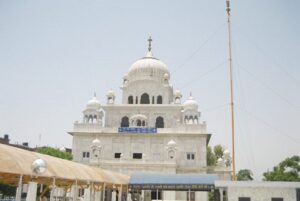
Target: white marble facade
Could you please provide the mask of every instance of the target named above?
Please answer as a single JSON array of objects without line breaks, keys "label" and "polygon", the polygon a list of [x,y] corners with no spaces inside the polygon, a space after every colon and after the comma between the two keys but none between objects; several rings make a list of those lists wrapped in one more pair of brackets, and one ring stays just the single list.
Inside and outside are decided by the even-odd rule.
[{"label": "white marble facade", "polygon": [[207,145],[211,136],[206,129],[206,123],[201,121],[200,114],[198,110],[198,104],[190,94],[186,101],[182,101],[182,93],[178,90],[174,90],[170,82],[170,73],[166,65],[161,61],[153,56],[150,43],[146,56],[133,63],[128,72],[123,78],[122,85],[122,99],[121,103],[117,103],[117,98],[112,90],[108,91],[106,95],[107,99],[106,103],[100,104],[95,95],[87,104],[86,108],[83,112],[83,118],[82,122],[75,122],[73,131],[69,132],[73,137],[73,150],[74,161],[97,166],[107,169],[114,170],[130,174],[131,172],[143,171],[177,173],[207,173],[206,155]]}]

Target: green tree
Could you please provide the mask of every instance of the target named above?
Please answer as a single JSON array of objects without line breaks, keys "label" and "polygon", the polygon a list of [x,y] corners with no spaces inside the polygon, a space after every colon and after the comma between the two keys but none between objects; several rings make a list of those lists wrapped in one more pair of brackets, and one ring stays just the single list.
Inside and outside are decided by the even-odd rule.
[{"label": "green tree", "polygon": [[59,158],[65,159],[68,160],[72,160],[72,155],[70,153],[61,151],[57,149],[50,147],[42,147],[35,150],[39,153],[40,153],[52,156]]},{"label": "green tree", "polygon": [[224,153],[224,151],[223,146],[219,144],[219,145],[214,146],[214,152],[217,159],[220,158],[222,158]]},{"label": "green tree", "polygon": [[210,166],[215,166],[217,164],[217,160],[218,158],[222,158],[224,154],[224,150],[223,146],[219,144],[220,145],[215,145],[213,148],[209,146],[207,148],[207,165]]},{"label": "green tree", "polygon": [[0,194],[1,194],[5,196],[15,196],[16,192],[16,186],[12,185],[4,184],[5,183],[0,183]]},{"label": "green tree", "polygon": [[253,180],[253,174],[251,170],[247,169],[243,169],[239,170],[239,171],[236,176],[238,181],[246,181]]},{"label": "green tree", "polygon": [[212,166],[216,165],[216,157],[213,151],[212,150],[212,149],[209,145],[207,148],[207,164],[208,166]]},{"label": "green tree", "polygon": [[293,156],[291,157],[286,159],[278,164],[277,166],[273,167],[273,169],[272,171],[268,171],[264,173],[263,172],[264,180],[267,181],[300,181],[300,156]]}]

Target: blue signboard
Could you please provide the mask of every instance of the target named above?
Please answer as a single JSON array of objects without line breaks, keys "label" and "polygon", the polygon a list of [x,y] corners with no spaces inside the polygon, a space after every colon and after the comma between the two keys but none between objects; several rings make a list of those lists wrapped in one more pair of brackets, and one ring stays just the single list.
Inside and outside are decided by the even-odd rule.
[{"label": "blue signboard", "polygon": [[152,133],[157,133],[157,128],[152,128],[146,127],[148,128],[142,127],[120,127],[119,129],[118,127],[118,132],[121,133],[150,133],[154,134]]}]

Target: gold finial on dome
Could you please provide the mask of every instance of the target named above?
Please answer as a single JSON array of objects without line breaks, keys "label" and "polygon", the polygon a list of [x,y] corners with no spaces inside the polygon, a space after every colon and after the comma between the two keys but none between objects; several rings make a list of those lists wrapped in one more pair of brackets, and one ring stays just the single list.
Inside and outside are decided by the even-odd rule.
[{"label": "gold finial on dome", "polygon": [[152,47],[151,46],[152,39],[150,35],[149,37],[148,42],[149,43],[148,47],[148,51],[151,52]]}]

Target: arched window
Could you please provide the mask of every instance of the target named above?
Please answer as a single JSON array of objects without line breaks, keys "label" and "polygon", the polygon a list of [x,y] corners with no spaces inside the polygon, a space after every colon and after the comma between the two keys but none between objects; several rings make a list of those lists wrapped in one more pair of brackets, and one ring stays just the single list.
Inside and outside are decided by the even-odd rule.
[{"label": "arched window", "polygon": [[157,98],[157,104],[162,104],[162,96],[159,95]]},{"label": "arched window", "polygon": [[159,117],[156,118],[156,123],[155,124],[156,128],[164,128],[164,119],[163,118],[159,116]]},{"label": "arched window", "polygon": [[88,121],[89,123],[93,123],[93,116],[91,115],[89,115]]},{"label": "arched window", "polygon": [[142,121],[142,126],[145,126],[145,121]]},{"label": "arched window", "polygon": [[189,121],[187,116],[185,116],[184,121],[187,125],[188,122]]},{"label": "arched window", "polygon": [[193,116],[189,116],[189,123],[187,124],[193,124]]},{"label": "arched window", "polygon": [[194,118],[194,124],[198,124],[198,117],[196,115]]},{"label": "arched window", "polygon": [[121,127],[129,127],[129,118],[126,116],[124,116],[121,121]]},{"label": "arched window", "polygon": [[143,93],[145,94],[142,94],[140,102],[142,104],[150,104],[150,102],[149,95],[147,93]]},{"label": "arched window", "polygon": [[129,96],[128,99],[128,104],[133,104],[133,96]]},{"label": "arched window", "polygon": [[137,126],[140,127],[142,123],[141,120],[138,119],[137,122]]},{"label": "arched window", "polygon": [[136,104],[138,104],[138,96],[136,96]]}]

